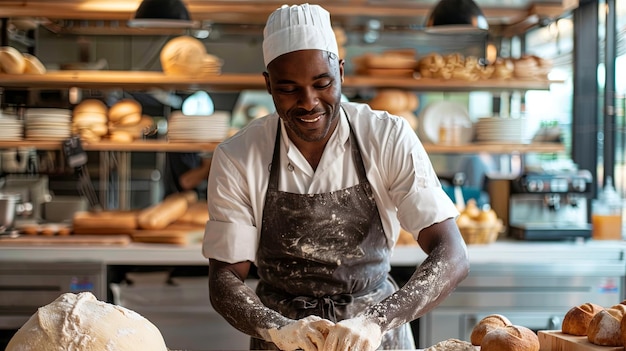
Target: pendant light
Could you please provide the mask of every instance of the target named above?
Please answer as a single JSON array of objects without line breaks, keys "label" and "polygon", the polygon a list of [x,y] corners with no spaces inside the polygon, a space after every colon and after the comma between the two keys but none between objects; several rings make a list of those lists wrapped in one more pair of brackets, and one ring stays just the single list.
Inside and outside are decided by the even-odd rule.
[{"label": "pendant light", "polygon": [[194,26],[195,22],[191,20],[188,10],[181,0],[143,0],[135,13],[134,18],[128,21],[128,25],[131,27],[169,28],[190,28]]},{"label": "pendant light", "polygon": [[490,28],[487,21],[482,11],[474,1],[470,0],[441,0],[432,10],[427,19],[425,26],[426,31],[432,33],[458,34],[482,32],[486,31]]}]

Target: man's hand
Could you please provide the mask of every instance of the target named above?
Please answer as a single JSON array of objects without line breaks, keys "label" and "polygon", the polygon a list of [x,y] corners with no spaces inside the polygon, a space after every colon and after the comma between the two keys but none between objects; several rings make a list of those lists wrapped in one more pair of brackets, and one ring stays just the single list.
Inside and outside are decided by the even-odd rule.
[{"label": "man's hand", "polygon": [[270,329],[268,332],[272,342],[281,350],[286,351],[292,351],[298,349],[305,351],[316,351],[321,350],[324,345],[326,336],[334,325],[331,321],[315,316],[309,316],[284,326],[279,329]]},{"label": "man's hand", "polygon": [[351,319],[347,319],[337,323],[330,331],[323,346],[320,350],[325,351],[371,351],[376,350],[382,341],[382,332],[380,326],[372,321],[361,317],[356,317]]}]

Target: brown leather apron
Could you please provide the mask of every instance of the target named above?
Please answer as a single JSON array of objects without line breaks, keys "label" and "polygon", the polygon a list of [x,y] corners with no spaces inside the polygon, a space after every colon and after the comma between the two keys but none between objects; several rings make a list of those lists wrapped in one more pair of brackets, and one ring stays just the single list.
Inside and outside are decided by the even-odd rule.
[{"label": "brown leather apron", "polygon": [[[354,162],[358,172],[359,184],[345,189],[322,194],[298,194],[278,191],[280,163],[280,131],[281,125],[279,120],[264,209],[259,247],[257,254],[257,268],[260,279],[257,289],[257,294],[265,305],[291,319],[300,319],[310,315],[316,315],[335,322],[355,316],[371,305],[379,302],[397,290],[397,286],[388,274],[390,253],[372,190],[368,181],[356,138],[351,128],[350,139]],[[410,326],[406,324],[386,333],[380,349],[415,349]],[[276,345],[252,337],[250,346],[251,350],[277,350]]]}]

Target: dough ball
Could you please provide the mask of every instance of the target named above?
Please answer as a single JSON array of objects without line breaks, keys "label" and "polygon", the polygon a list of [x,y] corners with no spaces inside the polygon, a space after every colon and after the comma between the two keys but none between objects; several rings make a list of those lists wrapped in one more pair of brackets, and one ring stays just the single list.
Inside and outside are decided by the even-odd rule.
[{"label": "dough ball", "polygon": [[157,327],[137,313],[122,307],[97,300],[95,296],[89,292],[83,292],[78,294],[68,293],[63,294],[50,304],[39,308],[37,312],[21,327],[9,342],[5,351],[53,351],[64,350],[87,351],[100,351],[104,350],[117,351],[168,351],[161,334]]}]

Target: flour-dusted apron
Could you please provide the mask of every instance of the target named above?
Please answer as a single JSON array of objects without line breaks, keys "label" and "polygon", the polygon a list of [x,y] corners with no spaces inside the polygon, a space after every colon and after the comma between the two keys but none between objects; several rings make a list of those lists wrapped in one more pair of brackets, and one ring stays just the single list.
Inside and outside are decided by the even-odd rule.
[{"label": "flour-dusted apron", "polygon": [[[280,163],[280,125],[279,121],[263,215],[260,242],[257,254],[257,267],[260,280],[256,291],[264,304],[289,318],[300,319],[310,315],[316,315],[335,322],[355,316],[371,305],[379,302],[394,292],[398,288],[388,274],[390,252],[377,208],[354,133],[350,130],[350,139],[354,162],[358,172],[359,184],[348,188],[323,194],[298,194],[278,191]],[[381,349],[415,349],[410,326],[406,324],[384,334]],[[252,337],[250,350],[276,350],[276,345]]]}]

